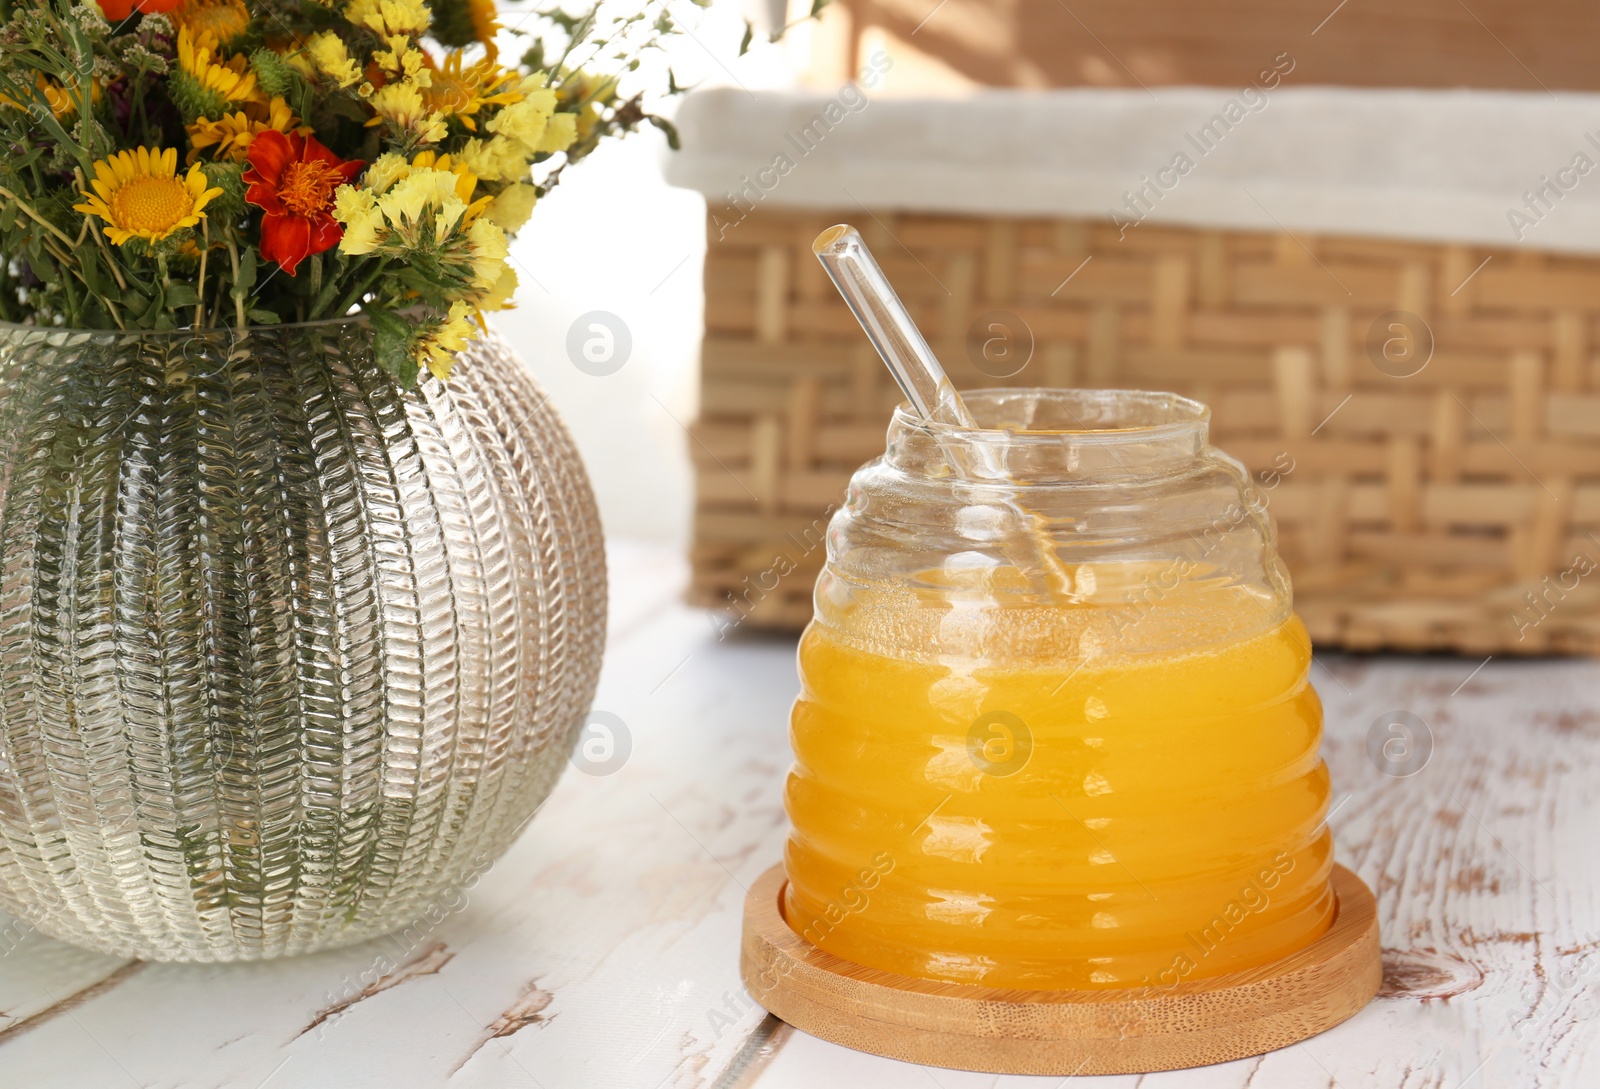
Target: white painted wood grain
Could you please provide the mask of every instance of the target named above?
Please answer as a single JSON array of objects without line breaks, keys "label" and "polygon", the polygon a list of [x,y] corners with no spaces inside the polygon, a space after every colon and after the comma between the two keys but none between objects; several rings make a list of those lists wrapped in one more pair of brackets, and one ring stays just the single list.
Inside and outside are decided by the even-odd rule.
[{"label": "white painted wood grain", "polygon": [[[1004,1078],[917,1067],[859,1055],[774,1026],[744,995],[736,973],[742,887],[779,856],[785,827],[778,794],[787,761],[786,712],[795,688],[793,640],[738,636],[722,642],[705,616],[672,603],[684,569],[670,554],[625,547],[614,551],[613,634],[597,705],[627,723],[633,748],[626,766],[604,778],[570,770],[531,828],[437,928],[322,955],[244,966],[135,965],[25,934],[0,961],[0,1086],[51,1089],[145,1086],[166,1089],[358,1089],[362,1087],[539,1089],[961,1089],[1062,1084],[1061,1079]],[[1457,691],[1478,662],[1444,658],[1326,658],[1316,677],[1327,707],[1327,755],[1334,774],[1338,855],[1377,891],[1393,992],[1338,1029],[1267,1057],[1176,1074],[1075,1080],[1085,1085],[1196,1089],[1317,1086],[1471,1089],[1600,1085],[1600,925],[1595,841],[1600,837],[1600,663],[1492,661]],[[1409,779],[1386,778],[1365,756],[1365,734],[1377,715],[1405,708],[1429,722],[1435,743],[1428,767]],[[0,922],[0,951],[19,937]]]}]

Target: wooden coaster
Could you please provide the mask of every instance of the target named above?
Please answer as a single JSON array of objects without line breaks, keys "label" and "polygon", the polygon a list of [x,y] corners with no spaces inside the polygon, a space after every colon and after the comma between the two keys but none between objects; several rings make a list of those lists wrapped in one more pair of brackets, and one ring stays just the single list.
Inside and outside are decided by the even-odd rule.
[{"label": "wooden coaster", "polygon": [[741,975],[750,994],[772,1014],[804,1032],[853,1049],[921,1064],[993,1073],[1050,1075],[1143,1073],[1206,1065],[1256,1055],[1309,1038],[1351,1017],[1375,995],[1382,978],[1374,895],[1356,875],[1338,864],[1332,870],[1337,912],[1330,930],[1308,947],[1267,966],[1217,977],[1127,991],[1043,991],[1007,990],[912,978],[860,966],[814,947],[789,928],[781,910],[786,878],[781,864],[766,871],[750,889],[745,906]]}]

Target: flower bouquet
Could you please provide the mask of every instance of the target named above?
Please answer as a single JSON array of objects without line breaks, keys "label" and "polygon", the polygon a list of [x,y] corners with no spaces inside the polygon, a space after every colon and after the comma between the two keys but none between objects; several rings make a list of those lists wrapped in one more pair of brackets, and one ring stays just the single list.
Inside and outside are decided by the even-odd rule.
[{"label": "flower bouquet", "polygon": [[[610,135],[668,123],[646,111],[643,88],[624,93],[644,54],[677,28],[663,3],[647,0],[618,12],[534,11],[540,32],[502,31],[492,0],[193,0],[0,3],[0,135],[9,149],[0,171],[0,318],[18,323],[129,330],[262,325],[366,314],[379,363],[409,387],[424,371],[442,379],[487,312],[508,306],[518,284],[507,243],[564,170]],[[508,62],[498,42],[522,37],[522,56]]]},{"label": "flower bouquet", "polygon": [[356,941],[442,912],[509,843],[555,784],[591,706],[604,639],[606,584],[598,514],[576,447],[526,370],[498,337],[473,331],[515,291],[507,241],[565,169],[607,136],[647,124],[652,69],[674,91],[666,66],[639,62],[676,28],[660,0],[571,14],[547,9],[501,31],[488,0],[32,0],[0,6],[0,526],[0,677],[0,907],[43,932],[107,952],[155,960],[235,960],[285,955]]}]

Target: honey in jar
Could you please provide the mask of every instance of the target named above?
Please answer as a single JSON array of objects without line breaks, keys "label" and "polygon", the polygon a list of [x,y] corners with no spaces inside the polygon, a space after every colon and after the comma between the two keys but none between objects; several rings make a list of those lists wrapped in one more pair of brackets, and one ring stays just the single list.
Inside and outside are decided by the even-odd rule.
[{"label": "honey in jar", "polygon": [[1152,988],[1266,965],[1315,941],[1333,920],[1327,772],[1319,753],[1322,706],[1309,682],[1310,640],[1296,616],[1262,494],[1239,464],[1208,445],[1205,406],[1174,395],[1120,391],[987,390],[967,395],[978,428],[961,428],[896,414],[885,454],[859,470],[830,529],[828,558],[799,655],[802,690],[792,713],[784,917],[811,944],[858,964],[913,977],[1023,989]]}]

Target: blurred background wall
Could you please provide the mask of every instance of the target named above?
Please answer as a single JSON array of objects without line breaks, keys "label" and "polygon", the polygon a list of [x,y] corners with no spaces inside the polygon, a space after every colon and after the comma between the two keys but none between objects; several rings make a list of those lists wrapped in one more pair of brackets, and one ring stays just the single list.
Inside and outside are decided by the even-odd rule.
[{"label": "blurred background wall", "polygon": [[901,71],[900,86],[951,90],[987,85],[1024,88],[1082,86],[1233,85],[1292,42],[1299,83],[1376,87],[1457,87],[1570,90],[1600,90],[1600,74],[1591,47],[1600,26],[1600,8],[1584,0],[1389,0],[1383,3],[1328,0],[980,0],[836,0],[825,24],[830,47],[814,52],[812,79],[842,79],[879,48],[890,52]]},{"label": "blurred background wall", "polygon": [[[608,534],[685,547],[689,542],[693,495],[686,426],[697,417],[698,357],[702,329],[705,202],[697,193],[669,187],[661,177],[661,157],[671,154],[661,133],[647,129],[623,141],[605,146],[568,174],[578,184],[558,188],[542,203],[513,246],[512,257],[521,280],[516,309],[495,316],[495,325],[517,348],[568,423],[591,474]],[[648,58],[646,64],[670,65],[683,86],[737,86],[756,93],[827,79],[849,45],[847,29],[855,23],[843,8],[830,12],[822,23],[802,25],[778,46],[757,39],[747,55],[737,57],[746,17],[765,30],[788,18],[778,3],[719,0],[706,12],[682,4],[682,14],[696,28],[664,55]],[[615,314],[631,333],[631,353],[616,373],[597,377],[578,368],[569,357],[566,339],[576,319],[599,308]],[[516,4],[504,4],[501,21],[514,30],[519,16]],[[502,48],[521,50],[510,35]]]},{"label": "blurred background wall", "polygon": [[[765,27],[803,15],[809,4],[796,0],[780,16],[781,0],[719,1],[667,58],[685,85],[738,87],[756,96],[766,90],[835,87],[879,50],[892,58],[892,67],[871,94],[890,97],[962,95],[980,87],[1238,85],[1292,41],[1296,85],[1459,87],[1555,91],[1600,89],[1591,43],[1600,39],[1600,5],[1578,0],[1402,0],[1375,5],[1367,0],[950,0],[834,0],[820,20],[798,26],[778,45],[761,44],[734,61],[746,13]],[[665,140],[652,129],[601,151],[573,171],[584,183],[556,191],[538,210],[512,251],[523,280],[518,309],[498,318],[570,424],[594,479],[608,532],[683,546],[689,539],[693,489],[686,426],[697,414],[697,365],[703,308],[704,200],[660,180]],[[567,337],[575,318],[597,308],[614,312],[631,331],[632,353],[617,373],[597,378],[578,369],[568,357]],[[515,25],[515,7],[506,5],[506,23]]]}]

